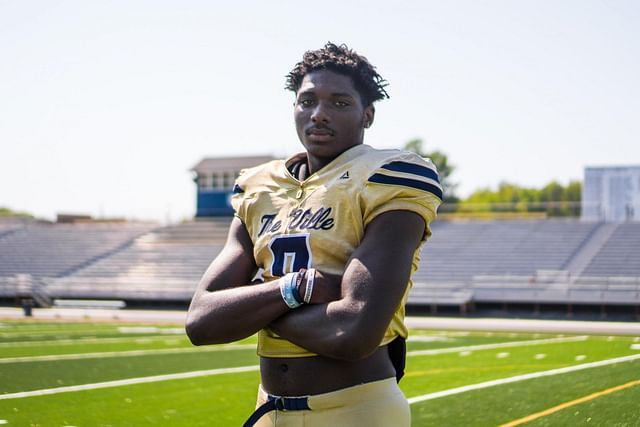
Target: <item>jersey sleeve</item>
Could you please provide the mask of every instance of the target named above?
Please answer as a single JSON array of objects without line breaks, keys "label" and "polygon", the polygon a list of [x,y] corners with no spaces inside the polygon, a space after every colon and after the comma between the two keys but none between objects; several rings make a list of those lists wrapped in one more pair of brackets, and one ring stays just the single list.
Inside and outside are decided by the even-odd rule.
[{"label": "jersey sleeve", "polygon": [[422,217],[425,222],[425,232],[423,239],[428,238],[431,234],[430,225],[437,215],[437,210],[442,201],[443,191],[435,165],[430,160],[411,154],[398,159],[392,159],[381,165],[369,175],[364,187],[363,196],[363,218],[365,227],[377,216],[388,211],[403,210],[414,212]]},{"label": "jersey sleeve", "polygon": [[247,175],[246,170],[242,169],[234,184],[233,190],[231,198],[231,205],[235,211],[234,215],[240,219],[244,223],[246,223],[247,205],[247,195],[246,191],[247,181]]}]

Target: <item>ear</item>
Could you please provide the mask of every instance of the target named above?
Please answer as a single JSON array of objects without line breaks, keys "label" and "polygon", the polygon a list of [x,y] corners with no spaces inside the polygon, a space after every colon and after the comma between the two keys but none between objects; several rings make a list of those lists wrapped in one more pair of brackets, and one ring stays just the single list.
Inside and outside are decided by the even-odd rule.
[{"label": "ear", "polygon": [[373,124],[375,115],[375,108],[372,104],[364,108],[363,125],[365,128],[369,128]]}]

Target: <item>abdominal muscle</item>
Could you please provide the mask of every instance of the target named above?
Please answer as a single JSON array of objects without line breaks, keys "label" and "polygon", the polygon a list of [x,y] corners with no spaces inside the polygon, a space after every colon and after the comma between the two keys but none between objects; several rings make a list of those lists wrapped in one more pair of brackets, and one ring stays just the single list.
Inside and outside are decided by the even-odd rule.
[{"label": "abdominal muscle", "polygon": [[262,357],[260,362],[262,387],[268,393],[280,396],[301,396],[325,393],[369,382],[395,377],[395,370],[389,357],[387,346],[381,346],[371,355],[361,360],[355,361],[346,361],[319,356],[296,358],[270,358]]}]

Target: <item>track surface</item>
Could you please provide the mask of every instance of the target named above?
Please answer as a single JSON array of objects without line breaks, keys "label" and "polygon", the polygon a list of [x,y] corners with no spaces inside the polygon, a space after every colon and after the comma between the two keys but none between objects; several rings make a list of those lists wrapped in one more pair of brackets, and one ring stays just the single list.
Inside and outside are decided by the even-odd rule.
[{"label": "track surface", "polygon": [[[635,335],[640,334],[640,322],[573,321],[567,320],[506,319],[502,318],[457,318],[435,317],[406,317],[406,323],[409,328],[448,330],[510,331],[532,332],[609,334],[624,335],[631,334]],[[180,324],[184,323],[186,315],[185,311],[134,310],[88,309],[76,308],[50,308],[46,309],[34,309],[32,319],[37,320],[65,320],[112,321],[162,323]],[[0,307],[0,319],[14,319],[23,317],[23,311],[18,308]]]}]

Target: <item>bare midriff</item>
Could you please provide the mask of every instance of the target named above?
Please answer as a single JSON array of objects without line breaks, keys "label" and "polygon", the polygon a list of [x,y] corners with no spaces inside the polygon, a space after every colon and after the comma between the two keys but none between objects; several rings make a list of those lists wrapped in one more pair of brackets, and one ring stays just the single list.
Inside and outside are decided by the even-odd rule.
[{"label": "bare midriff", "polygon": [[262,357],[260,362],[262,387],[268,393],[280,396],[301,396],[325,393],[365,383],[395,377],[395,370],[389,357],[387,346],[381,346],[371,355],[361,360],[355,361],[347,361],[318,356],[298,358],[270,358]]}]

